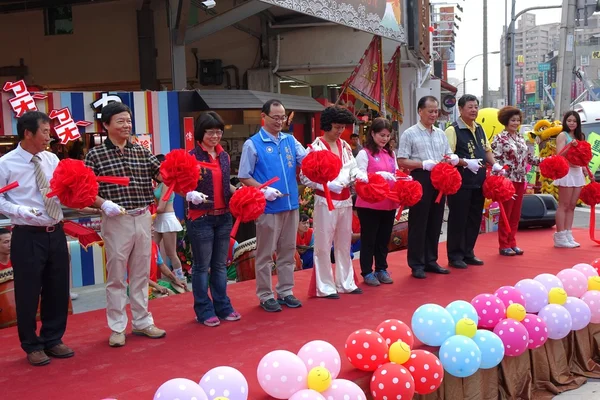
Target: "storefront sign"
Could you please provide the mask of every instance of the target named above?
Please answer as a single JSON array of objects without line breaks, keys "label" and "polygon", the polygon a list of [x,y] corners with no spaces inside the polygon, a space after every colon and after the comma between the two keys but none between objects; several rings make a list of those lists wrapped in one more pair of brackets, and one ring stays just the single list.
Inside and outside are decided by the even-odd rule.
[{"label": "storefront sign", "polygon": [[58,124],[53,127],[61,142],[61,144],[65,144],[69,141],[79,139],[81,136],[78,127],[80,126],[85,127],[91,125],[91,122],[83,121],[79,121],[75,122],[72,117],[70,110],[67,108],[63,108],[59,110],[52,110],[49,115],[50,119],[58,119]]},{"label": "storefront sign", "polygon": [[39,111],[34,101],[45,99],[47,96],[43,94],[35,93],[30,93],[23,79],[16,82],[6,82],[3,87],[3,91],[8,92],[12,91],[16,96],[8,100],[17,118],[21,117],[26,111]]},{"label": "storefront sign", "polygon": [[525,82],[525,94],[535,94],[536,92],[536,85],[538,83],[534,80],[529,80]]},{"label": "storefront sign", "polygon": [[153,148],[151,135],[147,134],[141,134],[143,135],[138,135],[132,136],[132,142],[138,144],[143,147],[147,149],[152,153],[153,153]]},{"label": "storefront sign", "polygon": [[288,0],[259,0],[261,1],[304,14],[313,16],[339,24],[347,26],[404,43],[407,42],[403,25],[405,10],[405,0],[308,0],[304,1]]},{"label": "storefront sign", "polygon": [[122,103],[122,99],[118,95],[112,94],[112,95],[106,92],[101,93],[101,98],[95,101],[90,105],[93,110],[96,111],[96,116],[95,114],[96,119],[100,120],[102,115],[102,108],[111,102],[118,102]]}]

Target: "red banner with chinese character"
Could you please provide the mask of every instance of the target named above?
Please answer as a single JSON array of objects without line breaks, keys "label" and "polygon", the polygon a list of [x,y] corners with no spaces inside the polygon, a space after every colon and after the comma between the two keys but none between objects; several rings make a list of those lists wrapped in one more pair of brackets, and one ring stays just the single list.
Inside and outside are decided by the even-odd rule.
[{"label": "red banner with chinese character", "polygon": [[194,141],[194,117],[184,117],[183,123],[184,135],[185,150],[188,151],[192,150],[195,146]]},{"label": "red banner with chinese character", "polygon": [[400,49],[399,45],[390,62],[386,67],[384,74],[385,94],[385,103],[387,111],[391,113],[393,119],[398,120],[401,124],[403,120],[403,109],[402,90],[400,70],[401,66]]},{"label": "red banner with chinese character", "polygon": [[383,69],[382,54],[381,37],[375,35],[370,44],[363,55],[357,66],[343,86],[341,93],[348,92],[372,109],[380,111],[382,102],[384,101],[382,88],[383,78]]}]

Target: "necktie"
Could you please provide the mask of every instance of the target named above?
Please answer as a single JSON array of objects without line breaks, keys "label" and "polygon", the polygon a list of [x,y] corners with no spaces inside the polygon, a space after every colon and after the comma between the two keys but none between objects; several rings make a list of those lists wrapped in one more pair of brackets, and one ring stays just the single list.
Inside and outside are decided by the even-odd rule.
[{"label": "necktie", "polygon": [[40,164],[41,160],[37,155],[34,155],[31,160],[34,165],[34,170],[35,174],[36,182],[41,193],[46,211],[49,216],[54,219],[58,221],[62,219],[61,211],[60,207],[53,198],[48,198],[46,195],[50,190],[48,182]]}]

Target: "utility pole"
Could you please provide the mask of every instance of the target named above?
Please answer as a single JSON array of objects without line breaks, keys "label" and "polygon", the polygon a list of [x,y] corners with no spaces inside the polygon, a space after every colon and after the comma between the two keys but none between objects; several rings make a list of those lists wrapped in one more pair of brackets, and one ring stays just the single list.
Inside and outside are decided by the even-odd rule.
[{"label": "utility pole", "polygon": [[563,0],[560,30],[560,45],[558,53],[557,74],[557,94],[555,104],[555,110],[554,119],[560,119],[563,114],[570,108],[571,100],[571,86],[573,78],[574,56],[574,41],[575,19],[577,7],[577,0]]},{"label": "utility pole", "polygon": [[487,0],[483,0],[483,86],[482,107],[485,108],[489,106],[488,101],[489,96],[488,73],[488,50],[487,15]]}]

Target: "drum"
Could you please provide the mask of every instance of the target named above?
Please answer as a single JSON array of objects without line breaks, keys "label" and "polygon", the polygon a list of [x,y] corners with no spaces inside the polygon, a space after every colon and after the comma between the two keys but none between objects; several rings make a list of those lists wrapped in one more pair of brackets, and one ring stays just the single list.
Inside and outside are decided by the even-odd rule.
[{"label": "drum", "polygon": [[409,210],[403,210],[400,220],[398,221],[395,220],[391,236],[388,245],[388,251],[391,252],[402,250],[407,248],[408,232],[408,214]]},{"label": "drum", "polygon": [[[237,247],[233,257],[233,264],[235,264],[237,279],[238,282],[255,279],[256,238],[252,238],[242,243]],[[298,252],[296,250],[295,255],[295,266],[294,271],[301,270],[302,268],[302,261]],[[272,271],[272,275],[276,275],[276,266],[274,263]],[[275,252],[273,255],[273,259],[276,264],[277,257]]]},{"label": "drum", "polygon": [[[13,268],[9,268],[4,270],[0,271],[0,329],[17,325],[16,304],[14,293]],[[69,298],[68,314],[73,314],[73,309],[71,300]],[[38,311],[36,315],[36,320],[40,321],[40,315],[39,304],[38,307]]]}]

